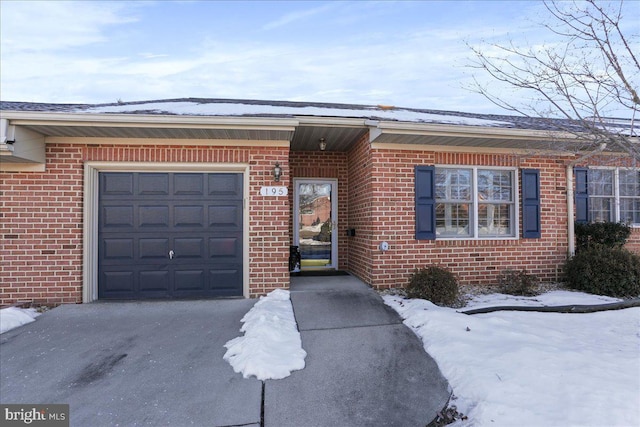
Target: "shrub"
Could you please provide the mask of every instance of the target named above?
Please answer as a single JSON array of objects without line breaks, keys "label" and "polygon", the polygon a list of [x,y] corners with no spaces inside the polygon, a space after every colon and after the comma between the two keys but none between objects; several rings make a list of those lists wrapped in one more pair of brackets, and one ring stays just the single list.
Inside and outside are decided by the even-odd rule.
[{"label": "shrub", "polygon": [[408,298],[419,298],[428,300],[438,305],[452,305],[456,303],[458,296],[458,285],[457,280],[453,273],[444,268],[436,266],[429,266],[415,271],[410,278],[409,283],[406,289]]},{"label": "shrub", "polygon": [[567,261],[565,269],[568,286],[574,289],[594,294],[606,295],[616,297],[637,297],[640,293],[640,256],[620,247],[608,247],[601,245],[596,245],[581,251]]},{"label": "shrub", "polygon": [[323,223],[321,227],[320,232],[314,239],[318,241],[325,242],[331,242],[331,232],[332,226],[331,221],[329,218],[327,221]]},{"label": "shrub", "polygon": [[499,292],[507,294],[521,296],[533,296],[537,294],[537,290],[536,286],[538,282],[538,278],[534,275],[527,274],[525,270],[503,270],[499,277]]},{"label": "shrub", "polygon": [[575,231],[576,247],[577,251],[583,250],[596,245],[602,245],[610,247],[620,247],[624,245],[631,233],[631,228],[627,225],[623,223],[603,222],[595,223],[578,223],[574,226]]}]

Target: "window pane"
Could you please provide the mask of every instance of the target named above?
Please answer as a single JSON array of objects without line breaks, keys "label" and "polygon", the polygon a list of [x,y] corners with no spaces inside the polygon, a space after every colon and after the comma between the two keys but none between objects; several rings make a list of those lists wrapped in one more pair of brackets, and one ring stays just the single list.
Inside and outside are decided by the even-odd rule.
[{"label": "window pane", "polygon": [[588,192],[590,196],[613,196],[613,170],[608,170],[590,169],[588,173]]},{"label": "window pane", "polygon": [[435,188],[437,200],[450,201],[471,201],[471,170],[465,169],[436,169],[436,183]]},{"label": "window pane", "polygon": [[635,170],[619,170],[619,193],[621,197],[631,196],[632,197],[640,197],[640,172]]},{"label": "window pane", "polygon": [[628,198],[620,200],[620,221],[624,223],[631,224],[640,224],[640,198]]},{"label": "window pane", "polygon": [[514,235],[512,228],[511,211],[512,213],[512,204],[490,204],[480,203],[478,206],[478,232],[479,236],[509,236]]},{"label": "window pane", "polygon": [[469,212],[471,204],[445,203],[436,203],[436,231],[437,235],[445,237],[447,236],[454,237],[466,237],[470,236],[470,229],[469,225],[470,221],[470,216]]},{"label": "window pane", "polygon": [[481,201],[512,201],[512,172],[508,171],[492,170],[478,170],[478,199]]},{"label": "window pane", "polygon": [[613,221],[612,213],[613,198],[596,197],[589,199],[589,218],[590,222],[606,222]]}]

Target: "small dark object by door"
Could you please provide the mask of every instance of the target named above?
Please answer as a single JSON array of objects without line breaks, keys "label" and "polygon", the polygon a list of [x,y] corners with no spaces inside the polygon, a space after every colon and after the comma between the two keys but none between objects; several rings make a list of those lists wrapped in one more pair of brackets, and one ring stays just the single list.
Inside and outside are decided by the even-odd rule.
[{"label": "small dark object by door", "polygon": [[300,253],[299,248],[298,246],[290,246],[289,267],[290,272],[295,273],[299,273],[301,270],[300,265],[301,267],[301,257]]}]

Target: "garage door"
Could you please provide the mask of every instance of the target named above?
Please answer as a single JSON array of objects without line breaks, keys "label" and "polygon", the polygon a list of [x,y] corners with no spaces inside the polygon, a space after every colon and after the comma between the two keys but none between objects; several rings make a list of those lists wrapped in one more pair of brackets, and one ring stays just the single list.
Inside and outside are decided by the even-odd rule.
[{"label": "garage door", "polygon": [[243,175],[238,173],[142,173],[100,172],[98,232],[98,298],[104,299],[193,298],[229,296],[241,296],[243,287],[242,278],[242,240]]}]

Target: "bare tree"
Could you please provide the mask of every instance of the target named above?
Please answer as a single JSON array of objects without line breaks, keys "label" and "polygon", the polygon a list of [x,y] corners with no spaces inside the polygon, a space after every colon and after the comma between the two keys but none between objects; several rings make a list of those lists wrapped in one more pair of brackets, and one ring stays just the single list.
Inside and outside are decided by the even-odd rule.
[{"label": "bare tree", "polygon": [[506,45],[491,44],[480,47],[470,46],[475,55],[471,66],[489,74],[493,79],[516,90],[524,102],[512,101],[502,93],[496,93],[486,84],[475,78],[472,90],[481,94],[495,104],[513,113],[549,121],[548,127],[571,136],[555,147],[574,152],[603,147],[640,161],[640,147],[637,126],[640,107],[639,87],[640,70],[637,26],[626,27],[623,18],[623,1],[602,3],[592,0],[567,2],[550,0],[543,3],[549,14],[549,21],[542,24],[560,43],[521,47],[511,42]]}]

